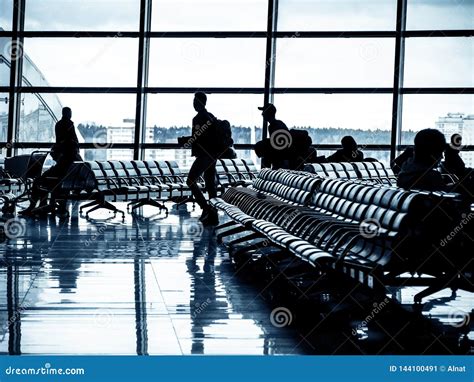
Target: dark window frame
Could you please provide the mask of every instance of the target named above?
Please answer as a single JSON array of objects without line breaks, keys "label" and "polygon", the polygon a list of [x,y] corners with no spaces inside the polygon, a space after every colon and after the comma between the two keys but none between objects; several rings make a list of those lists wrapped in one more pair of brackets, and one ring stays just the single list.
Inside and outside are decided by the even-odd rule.
[{"label": "dark window frame", "polygon": [[[12,38],[12,43],[22,45],[25,38],[101,38],[105,37],[122,38],[137,38],[139,45],[137,80],[137,87],[21,87],[23,57],[12,61],[10,71],[10,86],[0,87],[0,92],[9,94],[9,109],[7,133],[7,142],[0,142],[7,150],[7,156],[11,156],[17,149],[46,148],[51,144],[30,142],[13,142],[19,127],[20,97],[21,93],[67,93],[114,94],[136,94],[135,136],[134,141],[126,144],[114,144],[113,148],[132,149],[134,159],[142,159],[146,149],[167,149],[178,148],[178,144],[144,143],[147,99],[147,94],[191,94],[198,90],[213,94],[262,94],[262,103],[271,102],[275,94],[392,94],[392,113],[391,142],[384,145],[366,145],[360,142],[367,150],[390,150],[391,159],[407,146],[401,144],[403,94],[474,94],[474,87],[462,87],[404,88],[403,83],[404,43],[406,38],[429,37],[474,37],[474,30],[406,30],[406,20],[407,0],[397,0],[397,18],[394,31],[279,31],[277,26],[278,14],[278,0],[268,0],[267,31],[187,31],[151,32],[151,0],[140,0],[140,22],[138,31],[24,31],[25,7],[25,0],[14,0],[12,31],[0,31],[0,37]],[[294,36],[297,32],[299,38],[395,38],[395,61],[393,77],[393,87],[375,88],[354,87],[340,88],[278,88],[274,86],[274,71],[277,59],[275,45],[278,39]],[[189,87],[148,87],[149,55],[150,40],[157,38],[266,38],[264,82],[262,88],[210,87],[203,88]],[[319,150],[334,150],[339,145],[315,145]],[[251,149],[253,144],[238,144],[236,149]],[[263,123],[262,137],[267,136],[267,126]],[[465,151],[474,151],[474,146],[464,146]],[[93,148],[92,144],[81,144],[81,148]]]}]

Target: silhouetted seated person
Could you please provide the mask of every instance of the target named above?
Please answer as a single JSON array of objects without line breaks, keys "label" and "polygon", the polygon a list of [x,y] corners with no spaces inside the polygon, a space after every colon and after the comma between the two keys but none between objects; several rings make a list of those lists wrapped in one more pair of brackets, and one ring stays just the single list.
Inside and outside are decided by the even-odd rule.
[{"label": "silhouetted seated person", "polygon": [[453,191],[458,192],[468,199],[473,200],[474,198],[474,169],[466,167],[464,162],[460,155],[462,144],[462,136],[459,134],[453,134],[451,137],[450,142],[446,147],[444,155],[445,155],[445,159],[442,163],[442,168],[443,174],[448,174],[452,179],[452,175],[456,175],[454,180],[456,183],[453,188]]},{"label": "silhouetted seated person", "polygon": [[392,169],[395,175],[399,174],[404,163],[409,159],[413,157],[414,153],[414,148],[412,147],[408,147],[398,156],[392,161],[391,166]]},{"label": "silhouetted seated person", "polygon": [[344,136],[341,141],[342,149],[337,150],[334,154],[326,158],[328,163],[335,162],[359,162],[364,160],[364,154],[358,148],[358,146],[355,140],[352,136]]},{"label": "silhouetted seated person", "polygon": [[291,140],[291,144],[288,149],[289,159],[288,158],[289,169],[296,170],[302,170],[305,163],[311,163],[317,159],[317,151],[312,146],[312,140],[307,131],[300,129],[290,129]]},{"label": "silhouetted seated person", "polygon": [[441,173],[436,169],[439,167],[446,145],[446,141],[444,136],[440,131],[433,129],[425,129],[417,133],[414,140],[414,153],[413,157],[406,160],[403,164],[400,172],[398,176],[397,185],[408,190],[414,189],[430,191],[446,191],[450,189],[443,179]]},{"label": "silhouetted seated person", "polygon": [[199,178],[203,175],[207,192],[210,199],[216,197],[217,193],[215,181],[216,175],[216,162],[219,152],[219,147],[215,140],[216,132],[216,117],[206,110],[207,97],[205,93],[201,92],[197,92],[194,97],[193,106],[197,113],[192,122],[192,135],[188,141],[191,147],[191,155],[196,158],[190,168],[187,180],[187,184],[190,188],[193,196],[196,202],[202,208],[202,214],[200,219],[203,225],[218,225],[218,213],[208,202],[201,191],[198,185]]},{"label": "silhouetted seated person", "polygon": [[[26,215],[46,214],[50,212],[56,212],[61,215],[66,213],[66,202],[64,201],[58,206],[52,204],[48,206],[48,193],[51,192],[52,196],[56,195],[60,188],[62,181],[67,174],[71,164],[75,161],[82,161],[79,151],[79,144],[73,121],[71,120],[72,112],[69,107],[64,107],[62,111],[62,119],[57,122],[55,126],[55,131],[56,141],[51,150],[51,155],[56,164],[44,172],[41,176],[34,180],[31,192],[30,201],[30,205],[24,210],[20,212],[21,215],[28,216]],[[39,208],[36,207],[39,201]]]},{"label": "silhouetted seated person", "polygon": [[453,134],[451,137],[451,142],[446,146],[445,153],[445,159],[442,164],[443,170],[450,174],[455,174],[458,178],[462,178],[466,173],[466,167],[464,162],[460,156],[460,153],[462,145],[462,136],[458,134]]},{"label": "silhouetted seated person", "polygon": [[303,168],[305,162],[308,162],[317,158],[317,153],[315,149],[311,147],[312,141],[307,131],[299,129],[293,129],[289,130],[285,123],[280,120],[276,119],[276,107],[270,103],[258,108],[262,113],[264,121],[268,123],[268,132],[269,138],[264,139],[256,143],[255,147],[255,151],[258,157],[262,158],[262,167],[269,167],[273,169],[285,168],[288,169],[299,169]]}]

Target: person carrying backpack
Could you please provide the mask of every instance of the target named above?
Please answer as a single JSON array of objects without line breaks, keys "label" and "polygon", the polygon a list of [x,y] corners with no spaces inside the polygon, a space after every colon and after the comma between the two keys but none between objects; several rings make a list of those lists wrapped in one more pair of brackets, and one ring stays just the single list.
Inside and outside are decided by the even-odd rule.
[{"label": "person carrying backpack", "polygon": [[189,171],[186,183],[189,187],[196,202],[202,208],[202,214],[200,218],[203,225],[216,225],[219,223],[217,210],[210,205],[204,196],[197,183],[200,177],[204,176],[206,190],[210,199],[217,196],[216,183],[216,163],[217,159],[222,152],[222,146],[216,139],[218,124],[215,116],[206,110],[207,97],[205,93],[201,92],[196,92],[194,96],[193,105],[197,113],[192,122],[192,136],[187,138],[186,146],[191,146],[191,154],[195,159]]}]

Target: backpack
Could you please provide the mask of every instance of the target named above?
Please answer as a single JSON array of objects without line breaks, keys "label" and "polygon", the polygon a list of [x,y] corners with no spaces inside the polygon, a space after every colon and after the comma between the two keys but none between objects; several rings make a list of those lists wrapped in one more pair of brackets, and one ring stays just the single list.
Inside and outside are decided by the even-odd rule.
[{"label": "backpack", "polygon": [[215,139],[217,150],[218,155],[219,153],[219,158],[224,159],[232,159],[236,157],[234,150],[232,148],[234,142],[232,138],[232,132],[230,124],[227,120],[222,120],[216,119],[214,125],[215,135]]}]

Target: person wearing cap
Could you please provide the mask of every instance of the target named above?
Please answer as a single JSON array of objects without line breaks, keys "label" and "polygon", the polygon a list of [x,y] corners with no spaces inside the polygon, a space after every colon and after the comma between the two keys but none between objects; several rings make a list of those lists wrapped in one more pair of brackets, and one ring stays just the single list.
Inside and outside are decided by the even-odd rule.
[{"label": "person wearing cap", "polygon": [[197,113],[192,122],[192,135],[189,140],[191,148],[191,155],[196,158],[193,163],[189,171],[186,183],[189,187],[196,202],[202,208],[202,214],[199,220],[205,225],[218,225],[218,213],[207,201],[198,185],[199,179],[203,175],[209,199],[216,197],[217,193],[215,181],[216,175],[216,159],[218,155],[215,140],[215,129],[216,119],[213,114],[206,110],[207,97],[205,93],[201,92],[195,92],[193,103],[194,108]]},{"label": "person wearing cap", "polygon": [[[276,119],[276,108],[272,103],[269,103],[257,109],[261,110],[264,121],[268,123],[268,132],[269,140],[264,143],[264,155],[262,158],[262,167],[270,167],[274,169],[285,167],[285,156],[287,154],[285,148],[288,148],[291,143],[291,136],[288,128],[285,123],[280,120]],[[279,137],[281,133],[281,143],[288,143],[288,147],[280,147]]]},{"label": "person wearing cap", "polygon": [[262,111],[262,115],[264,119],[264,121],[268,123],[268,133],[270,138],[276,131],[282,130],[289,131],[289,130],[285,123],[280,120],[276,119],[276,108],[273,104],[269,103],[262,107],[257,108]]}]

